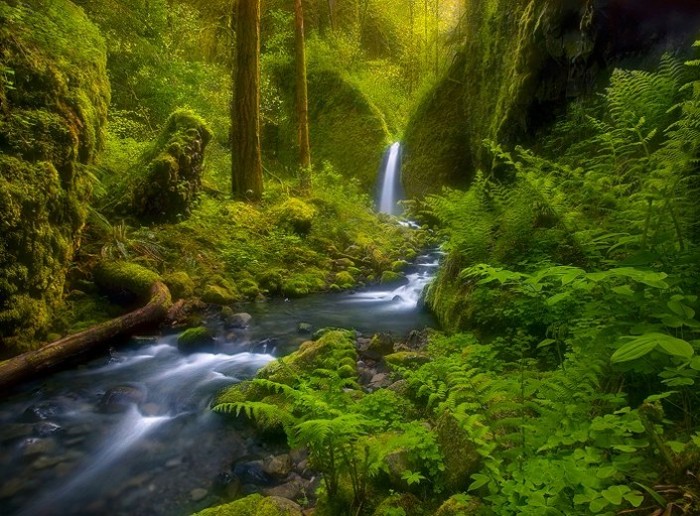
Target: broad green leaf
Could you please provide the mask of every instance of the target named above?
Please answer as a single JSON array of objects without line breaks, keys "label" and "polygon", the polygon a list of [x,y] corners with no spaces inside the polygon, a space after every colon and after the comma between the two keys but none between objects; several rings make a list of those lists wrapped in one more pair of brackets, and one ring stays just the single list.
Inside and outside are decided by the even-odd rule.
[{"label": "broad green leaf", "polygon": [[670,355],[686,358],[691,358],[694,354],[693,348],[687,341],[664,334],[656,333],[648,334],[657,341],[660,348],[666,353]]},{"label": "broad green leaf", "polygon": [[546,302],[548,306],[552,306],[566,299],[571,296],[571,291],[567,291],[555,295],[549,298],[548,298]]},{"label": "broad green leaf", "polygon": [[668,392],[661,393],[661,394],[648,396],[645,400],[646,403],[650,403],[664,399],[665,399],[672,395],[677,393],[679,391],[666,391]]},{"label": "broad green leaf", "polygon": [[616,474],[617,473],[617,469],[613,466],[606,466],[608,467],[603,467],[599,469],[596,473],[597,478],[601,479],[605,479],[610,477]]},{"label": "broad green leaf", "polygon": [[596,514],[602,511],[609,503],[608,501],[603,498],[598,498],[596,499],[591,501],[589,505],[589,508],[592,513]]},{"label": "broad green leaf", "polygon": [[490,478],[486,475],[480,474],[472,474],[471,478],[475,481],[469,486],[468,490],[471,491],[476,490],[485,485],[489,482]]},{"label": "broad green leaf", "polygon": [[635,340],[628,342],[615,351],[611,357],[611,362],[615,363],[619,363],[634,360],[645,356],[656,348],[656,342],[640,341],[640,339],[635,339]]},{"label": "broad green leaf", "polygon": [[613,292],[618,293],[616,294],[627,296],[633,296],[635,293],[633,289],[628,285],[622,285],[624,286],[619,286],[612,288]]},{"label": "broad green leaf", "polygon": [[700,371],[700,357],[698,356],[694,356],[690,362],[690,366],[693,370]]},{"label": "broad green leaf", "polygon": [[677,300],[672,300],[667,303],[668,308],[677,315],[686,319],[692,319],[695,315],[695,310]]},{"label": "broad green leaf", "polygon": [[621,505],[624,495],[630,491],[628,487],[626,486],[615,485],[608,488],[601,492],[601,495],[607,500],[614,505]]},{"label": "broad green leaf", "polygon": [[636,508],[640,506],[644,500],[644,496],[638,492],[634,491],[628,493],[623,496],[632,506]]},{"label": "broad green leaf", "polygon": [[557,341],[554,339],[545,339],[538,344],[537,349],[543,348],[555,343]]}]

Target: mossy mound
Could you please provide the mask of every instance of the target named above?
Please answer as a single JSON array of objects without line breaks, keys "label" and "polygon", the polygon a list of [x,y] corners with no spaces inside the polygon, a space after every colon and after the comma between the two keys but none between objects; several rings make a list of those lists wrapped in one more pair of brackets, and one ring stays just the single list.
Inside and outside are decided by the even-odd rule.
[{"label": "mossy mound", "polygon": [[145,167],[145,174],[132,179],[127,187],[130,191],[128,195],[128,209],[141,220],[147,222],[173,222],[190,214],[192,205],[200,191],[205,149],[212,137],[212,133],[202,119],[192,111],[180,108],[171,114],[152,149],[144,155],[137,168]]},{"label": "mossy mound", "polygon": [[435,516],[460,516],[474,514],[478,514],[481,507],[480,501],[478,499],[463,495],[456,495],[447,499],[438,509],[435,513]]},{"label": "mossy mound", "polygon": [[289,500],[278,497],[264,497],[258,494],[253,494],[230,503],[205,509],[192,516],[302,516],[302,512],[299,506],[295,503]]},{"label": "mossy mound", "polygon": [[134,263],[119,261],[102,261],[94,268],[93,273],[95,282],[99,287],[118,300],[135,296],[141,299],[147,299],[154,284],[161,280],[160,276],[156,273],[144,267]]},{"label": "mossy mound", "polygon": [[90,192],[90,182],[86,167],[93,162],[95,154],[102,145],[102,136],[110,95],[106,66],[105,44],[97,29],[86,17],[83,11],[67,0],[46,1],[32,0],[25,2],[2,2],[0,8],[0,183],[0,346],[11,353],[31,346],[31,339],[46,326],[53,311],[61,300],[67,265],[71,258],[86,216],[85,205]]},{"label": "mossy mound", "polygon": [[314,207],[297,198],[290,198],[274,209],[274,216],[276,217],[278,225],[288,228],[295,233],[301,235],[305,235],[309,233],[313,220],[317,213]]},{"label": "mossy mound", "polygon": [[187,353],[210,350],[214,345],[214,338],[210,331],[205,327],[189,328],[178,337],[177,344],[179,350]]},{"label": "mossy mound", "polygon": [[447,410],[440,415],[436,425],[437,440],[444,457],[445,470],[444,475],[445,485],[453,492],[462,489],[469,484],[470,475],[478,472],[481,466],[481,457],[478,452],[475,444],[454,415]]},{"label": "mossy mound", "polygon": [[235,290],[226,286],[214,285],[207,285],[202,293],[202,300],[206,303],[225,306],[230,305],[239,300],[239,296]]},{"label": "mossy mound", "polygon": [[168,274],[164,276],[163,280],[168,287],[174,299],[183,299],[191,297],[193,295],[195,286],[194,282],[186,272],[180,271]]},{"label": "mossy mound", "polygon": [[414,495],[407,493],[401,494],[397,493],[391,495],[386,498],[378,505],[373,514],[373,516],[395,516],[399,514],[409,515],[418,514],[421,512],[421,501]]}]

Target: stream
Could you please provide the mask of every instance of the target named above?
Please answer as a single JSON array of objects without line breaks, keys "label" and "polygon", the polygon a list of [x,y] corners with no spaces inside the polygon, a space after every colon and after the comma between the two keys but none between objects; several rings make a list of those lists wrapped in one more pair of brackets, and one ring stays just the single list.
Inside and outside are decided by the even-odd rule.
[{"label": "stream", "polygon": [[177,347],[177,334],[139,338],[84,365],[21,386],[0,402],[0,512],[4,515],[131,515],[188,514],[218,501],[215,491],[217,479],[232,472],[237,463],[269,453],[269,448],[241,424],[211,412],[208,407],[214,394],[228,385],[254,376],[257,371],[274,358],[291,352],[315,330],[324,327],[353,328],[366,336],[383,331],[402,338],[412,330],[435,325],[431,316],[420,307],[420,294],[438,269],[439,251],[421,255],[406,273],[408,283],[390,288],[374,287],[351,293],[321,294],[295,300],[272,300],[243,307],[253,318],[249,328],[228,333],[216,318],[207,323],[218,332],[216,353],[182,354]]}]

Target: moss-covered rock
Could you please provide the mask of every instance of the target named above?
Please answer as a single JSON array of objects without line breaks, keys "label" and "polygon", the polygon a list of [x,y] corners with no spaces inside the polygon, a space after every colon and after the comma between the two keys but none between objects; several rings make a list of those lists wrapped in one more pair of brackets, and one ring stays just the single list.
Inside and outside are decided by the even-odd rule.
[{"label": "moss-covered rock", "polygon": [[120,261],[106,261],[99,262],[93,270],[93,274],[95,282],[99,287],[117,300],[127,300],[135,296],[141,299],[148,299],[154,284],[162,279],[157,273],[135,263]]},{"label": "moss-covered rock", "polygon": [[449,490],[458,491],[468,485],[471,475],[479,471],[481,464],[481,457],[477,451],[476,446],[465,429],[451,412],[445,410],[438,419],[435,430],[438,443],[443,454],[445,467],[444,476],[445,483]]},{"label": "moss-covered rock", "polygon": [[306,272],[294,274],[290,277],[282,280],[281,290],[283,294],[289,297],[299,297],[322,290],[326,287],[325,273],[317,269],[310,268]]},{"label": "moss-covered rock", "polygon": [[168,274],[163,277],[163,280],[168,287],[174,299],[182,299],[191,297],[194,292],[195,286],[194,282],[186,272],[182,271],[179,271]]},{"label": "moss-covered rock", "polygon": [[302,516],[302,512],[299,505],[287,499],[273,496],[269,497],[264,497],[258,494],[253,494],[230,503],[206,509],[195,514],[192,516]]},{"label": "moss-covered rock", "polygon": [[387,363],[394,368],[413,368],[424,364],[430,361],[430,357],[424,353],[409,351],[400,351],[398,352],[389,354],[384,357]]},{"label": "moss-covered rock", "polygon": [[309,233],[313,220],[316,215],[316,211],[314,207],[297,198],[289,198],[275,209],[275,215],[278,225],[285,227],[300,235],[305,235]]},{"label": "moss-covered rock", "polygon": [[477,514],[481,506],[480,501],[475,498],[463,495],[454,495],[446,500],[438,509],[435,513],[435,516],[459,516]]},{"label": "moss-covered rock", "polygon": [[179,336],[177,341],[178,349],[183,352],[190,353],[198,351],[206,351],[212,349],[215,342],[212,333],[205,327],[202,326],[188,329]]},{"label": "moss-covered rock", "polygon": [[334,280],[335,284],[336,284],[342,288],[352,288],[355,284],[355,280],[349,272],[345,271],[337,272]]},{"label": "moss-covered rock", "polygon": [[173,222],[189,214],[193,203],[200,189],[205,148],[211,139],[212,135],[205,122],[197,115],[190,110],[180,109],[171,114],[152,150],[147,153],[138,167],[146,167],[145,175],[131,179],[129,199],[129,209],[144,222]]},{"label": "moss-covered rock", "polygon": [[400,272],[396,272],[388,270],[383,272],[381,276],[380,283],[384,285],[391,284],[396,284],[404,282],[408,282],[404,274]]},{"label": "moss-covered rock", "polygon": [[201,298],[206,303],[220,305],[229,305],[234,303],[240,299],[236,291],[226,286],[216,285],[208,285],[203,290]]},{"label": "moss-covered rock", "polygon": [[0,269],[0,353],[11,353],[27,347],[38,330],[44,329],[62,296],[66,270],[83,227],[91,184],[86,166],[91,164],[103,141],[102,135],[110,96],[106,67],[105,44],[96,27],[88,20],[83,11],[68,0],[29,0],[25,2],[4,2],[0,4],[0,118]]},{"label": "moss-covered rock", "polygon": [[403,514],[407,516],[412,515],[419,514],[421,509],[421,502],[415,495],[408,493],[396,493],[387,497],[378,505],[373,514],[373,516],[396,516],[399,514]]}]

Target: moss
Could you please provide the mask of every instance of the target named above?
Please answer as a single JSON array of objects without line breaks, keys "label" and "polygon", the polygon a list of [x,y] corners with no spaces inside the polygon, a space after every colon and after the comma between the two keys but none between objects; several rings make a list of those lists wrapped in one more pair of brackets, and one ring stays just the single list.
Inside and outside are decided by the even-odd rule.
[{"label": "moss", "polygon": [[287,227],[292,231],[300,235],[305,235],[309,233],[313,220],[316,215],[316,211],[312,206],[297,198],[290,198],[282,203],[281,205],[275,208],[274,215],[277,220],[277,224],[283,227]]},{"label": "moss", "polygon": [[214,285],[207,285],[201,295],[203,301],[210,304],[223,305],[229,305],[234,303],[239,300],[237,293],[233,290],[224,286]]},{"label": "moss", "polygon": [[171,292],[174,299],[178,299],[189,298],[193,296],[195,286],[194,282],[186,272],[182,271],[178,271],[165,275],[163,279]]},{"label": "moss", "polygon": [[373,516],[397,516],[401,514],[407,516],[417,514],[421,512],[421,502],[416,496],[408,493],[396,493],[387,497],[378,505],[373,514]]},{"label": "moss", "polygon": [[[82,10],[67,0],[46,1],[30,0],[26,2],[0,3],[0,70],[12,72],[0,74],[0,231],[0,346],[13,353],[31,345],[31,339],[46,328],[53,312],[61,303],[66,271],[84,223],[91,182],[86,165],[91,165],[100,147],[110,94],[106,68],[105,42]],[[76,37],[82,42],[75,46]],[[19,86],[13,87],[10,78]]]},{"label": "moss", "polygon": [[130,293],[142,299],[147,299],[150,295],[151,289],[156,282],[161,281],[160,275],[140,265],[134,263],[121,261],[102,261],[97,265],[93,271],[95,282],[98,286],[110,294],[118,297]]},{"label": "moss", "polygon": [[400,272],[406,269],[410,264],[405,260],[398,260],[393,262],[391,266],[391,270],[394,272]]},{"label": "moss", "polygon": [[339,285],[342,288],[352,288],[355,284],[355,280],[351,274],[347,271],[343,271],[335,274],[335,284]]},{"label": "moss", "polygon": [[406,279],[404,274],[399,272],[389,271],[384,271],[381,276],[380,283],[385,284],[397,283],[403,281]]},{"label": "moss", "polygon": [[[313,159],[317,163],[328,161],[345,178],[358,181],[366,191],[374,185],[379,162],[391,138],[383,115],[370,99],[348,78],[338,71],[327,69],[310,60],[308,74],[310,137]],[[287,162],[296,162],[297,149],[286,142],[296,142],[295,133],[296,129],[291,121],[282,128],[282,137],[277,141],[264,142],[263,147],[278,148],[279,158]],[[285,67],[276,71],[277,83],[284,93],[285,102],[290,106],[294,106],[294,92],[290,87],[294,82],[288,78],[294,76],[292,67]],[[334,92],[331,97],[327,92]]]},{"label": "moss", "polygon": [[309,269],[308,271],[292,275],[290,278],[283,279],[281,290],[283,294],[289,297],[298,297],[310,294],[310,293],[324,289],[326,286],[325,273],[317,269]]},{"label": "moss", "polygon": [[443,454],[445,467],[444,476],[445,484],[450,491],[457,491],[464,488],[468,483],[472,474],[478,472],[481,466],[481,458],[474,443],[467,432],[460,424],[454,415],[448,411],[444,411],[438,419],[435,430],[438,443]]},{"label": "moss", "polygon": [[435,513],[435,516],[459,516],[473,514],[477,514],[481,506],[480,502],[478,499],[462,495],[456,495],[449,498],[439,507]]},{"label": "moss", "polygon": [[188,329],[179,336],[177,342],[178,347],[181,351],[190,352],[206,349],[210,347],[214,344],[214,339],[212,333],[205,327],[202,326]]},{"label": "moss", "polygon": [[205,148],[213,136],[204,120],[192,111],[180,108],[171,114],[152,148],[146,152],[130,175],[123,183],[114,185],[113,190],[108,197],[116,197],[121,199],[120,205],[115,209],[119,212],[128,215],[136,215],[140,220],[148,222],[173,222],[189,215],[201,187]]},{"label": "moss", "polygon": [[192,516],[301,516],[301,511],[296,504],[288,500],[282,499],[278,497],[264,497],[258,494],[252,494],[230,503],[205,509]]}]

